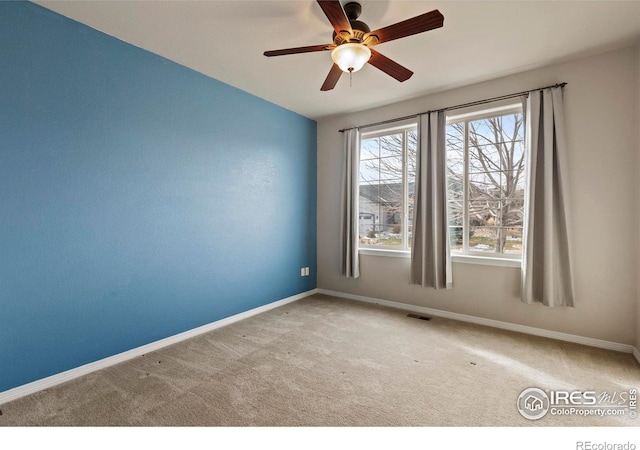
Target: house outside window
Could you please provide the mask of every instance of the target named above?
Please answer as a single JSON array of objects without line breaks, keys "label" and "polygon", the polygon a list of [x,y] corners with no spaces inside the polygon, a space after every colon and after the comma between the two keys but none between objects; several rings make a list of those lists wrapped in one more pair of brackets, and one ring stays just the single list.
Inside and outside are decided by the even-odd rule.
[{"label": "house outside window", "polygon": [[411,242],[417,138],[417,127],[416,120],[400,124],[396,124],[391,128],[370,130],[361,134],[360,153],[359,204],[359,240],[361,248],[368,248],[410,252]]},{"label": "house outside window", "polygon": [[447,151],[449,229],[452,254],[521,260],[524,217],[526,162],[524,147],[524,128],[522,104],[511,104],[483,105],[484,109],[448,115],[446,129]]}]

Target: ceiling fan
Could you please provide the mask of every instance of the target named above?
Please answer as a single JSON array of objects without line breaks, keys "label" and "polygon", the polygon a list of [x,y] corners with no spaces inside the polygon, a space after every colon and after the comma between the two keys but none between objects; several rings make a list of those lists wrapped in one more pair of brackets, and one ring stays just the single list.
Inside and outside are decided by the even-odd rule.
[{"label": "ceiling fan", "polygon": [[325,44],[268,51],[263,54],[268,57],[331,50],[331,55],[334,63],[321,88],[322,92],[333,89],[343,72],[351,73],[360,70],[367,62],[402,83],[412,76],[413,72],[371,48],[376,45],[442,27],[444,22],[444,17],[437,9],[398,23],[372,31],[367,24],[356,19],[360,16],[362,9],[358,2],[348,2],[343,8],[339,0],[316,0],[334,29],[332,44]]}]

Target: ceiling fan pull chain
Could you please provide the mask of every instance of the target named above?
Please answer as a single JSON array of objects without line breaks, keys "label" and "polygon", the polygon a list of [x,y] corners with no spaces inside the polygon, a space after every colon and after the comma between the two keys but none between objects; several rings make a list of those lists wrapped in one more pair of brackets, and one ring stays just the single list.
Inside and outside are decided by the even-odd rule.
[{"label": "ceiling fan pull chain", "polygon": [[352,86],[352,75],[353,71],[349,71],[350,85],[350,89]]}]

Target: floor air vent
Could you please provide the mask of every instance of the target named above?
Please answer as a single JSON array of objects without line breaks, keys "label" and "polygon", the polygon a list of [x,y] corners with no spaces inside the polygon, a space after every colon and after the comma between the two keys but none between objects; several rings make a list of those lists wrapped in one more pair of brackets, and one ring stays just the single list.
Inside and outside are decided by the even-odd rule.
[{"label": "floor air vent", "polygon": [[406,316],[408,317],[422,320],[429,321],[431,320],[431,318],[426,316],[423,316],[416,314],[411,313]]}]

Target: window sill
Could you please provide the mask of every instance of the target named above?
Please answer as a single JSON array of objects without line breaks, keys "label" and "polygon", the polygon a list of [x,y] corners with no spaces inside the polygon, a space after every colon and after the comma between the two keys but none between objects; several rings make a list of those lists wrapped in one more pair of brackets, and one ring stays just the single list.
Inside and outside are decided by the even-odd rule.
[{"label": "window sill", "polygon": [[359,248],[359,254],[361,255],[390,257],[411,259],[411,252],[409,251],[397,250],[385,249],[363,248]]},{"label": "window sill", "polygon": [[515,259],[495,257],[480,256],[470,255],[452,254],[452,262],[457,263],[485,265],[506,267],[517,268],[521,268],[521,259]]},{"label": "window sill", "polygon": [[[452,254],[452,262],[457,263],[483,265],[497,266],[515,268],[521,268],[521,259],[515,259],[469,255]],[[406,251],[386,249],[360,248],[359,253],[360,255],[371,256],[378,256],[398,258],[411,259],[411,251]]]}]

